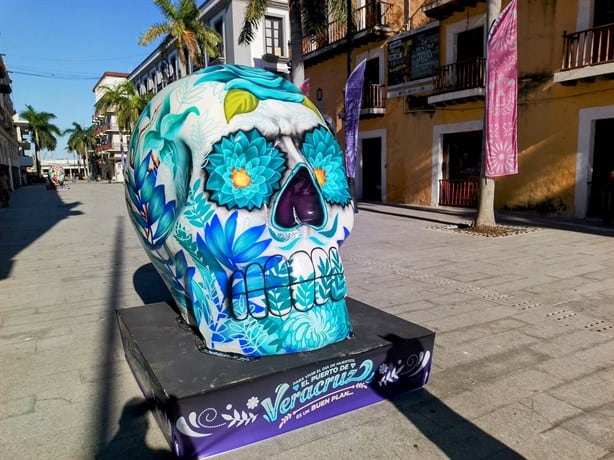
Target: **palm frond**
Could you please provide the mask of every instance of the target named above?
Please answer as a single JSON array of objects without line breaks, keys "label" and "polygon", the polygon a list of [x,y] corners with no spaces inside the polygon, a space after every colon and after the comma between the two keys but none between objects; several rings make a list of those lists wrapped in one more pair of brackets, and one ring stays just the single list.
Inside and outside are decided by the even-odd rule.
[{"label": "palm frond", "polygon": [[156,39],[160,37],[170,33],[168,24],[159,23],[153,25],[142,34],[141,35],[137,43],[142,46],[146,46]]},{"label": "palm frond", "polygon": [[177,15],[177,10],[172,2],[168,0],[154,0],[154,4],[156,4],[159,8],[162,13],[167,20],[176,19]]},{"label": "palm frond", "polygon": [[252,42],[259,25],[265,14],[268,1],[264,0],[249,0],[246,7],[243,26],[239,35],[239,44],[248,44]]}]

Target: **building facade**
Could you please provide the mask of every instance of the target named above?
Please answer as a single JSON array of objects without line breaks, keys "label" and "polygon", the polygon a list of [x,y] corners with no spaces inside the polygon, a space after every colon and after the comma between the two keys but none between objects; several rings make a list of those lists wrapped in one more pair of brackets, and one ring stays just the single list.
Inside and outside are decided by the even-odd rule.
[{"label": "building facade", "polygon": [[[95,152],[90,157],[90,174],[96,180],[108,180],[114,182],[123,182],[122,159],[123,152],[122,151],[122,134],[119,128],[116,115],[112,109],[104,113],[94,113],[93,122],[97,125],[96,132],[96,143]],[[95,105],[102,98],[109,88],[114,88],[126,81],[128,74],[119,72],[105,72],[92,89],[95,95]]]},{"label": "building facade", "polygon": [[[246,2],[242,0],[210,0],[200,5],[201,21],[220,34],[222,41],[218,47],[218,56],[205,58],[204,67],[223,63],[238,64],[266,69],[287,78],[289,74],[289,25],[287,1],[270,1],[265,16],[251,44],[238,45],[238,39],[244,17]],[[159,46],[130,73],[106,72],[94,87],[95,103],[105,94],[105,87],[113,87],[127,80],[134,84],[139,94],[156,93],[170,83],[199,69],[192,62],[182,63],[175,48],[165,49]],[[98,124],[97,137],[96,158],[92,166],[94,177],[119,182],[123,181],[122,162],[122,147],[126,149],[127,139],[122,140],[115,113],[94,114],[94,122]]]},{"label": "building facade", "polygon": [[[246,2],[242,0],[209,0],[200,7],[202,22],[217,32],[222,37],[217,56],[205,58],[204,67],[226,63],[262,68],[287,77],[289,56],[289,25],[287,1],[269,2],[264,20],[256,32],[253,42],[248,45],[238,45],[238,39],[244,17]],[[129,74],[128,79],[134,83],[140,94],[157,92],[168,84],[199,69],[191,62],[183,64],[179,58],[177,49],[162,50],[159,46]]]},{"label": "building facade", "polygon": [[[474,207],[477,203],[477,181],[481,166],[482,132],[484,127],[486,2],[465,0],[387,1],[360,0],[354,3],[355,26],[349,67],[345,32],[333,34],[339,27],[332,22],[326,37],[308,37],[304,45],[306,76],[310,79],[314,103],[336,121],[339,137],[342,141],[343,87],[348,68],[367,58],[365,87],[359,132],[356,190],[358,199],[431,206],[453,206]],[[614,2],[607,0],[541,0],[518,3],[518,126],[519,174],[495,179],[495,209],[534,210],[583,218],[601,215],[610,175],[614,168],[614,51]]]},{"label": "building facade", "polygon": [[26,168],[32,165],[32,157],[26,156],[24,152],[30,148],[30,144],[25,136],[29,134],[27,127],[27,122],[19,119],[15,112],[11,96],[12,91],[11,82],[8,72],[1,54],[0,55],[0,168],[6,170],[10,180],[11,188],[14,189],[26,183]]}]

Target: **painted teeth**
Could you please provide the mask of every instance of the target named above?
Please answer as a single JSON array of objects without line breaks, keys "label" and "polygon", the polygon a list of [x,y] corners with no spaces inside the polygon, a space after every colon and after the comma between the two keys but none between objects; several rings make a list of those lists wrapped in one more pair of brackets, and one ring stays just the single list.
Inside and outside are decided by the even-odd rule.
[{"label": "painted teeth", "polygon": [[316,248],[312,252],[298,251],[288,259],[282,256],[271,256],[263,267],[259,264],[253,264],[234,272],[231,277],[232,303],[232,312],[236,319],[243,320],[250,316],[260,320],[269,314],[280,317],[288,315],[293,308],[299,311],[308,311],[315,305],[323,305],[331,300],[336,301],[342,300],[346,293],[345,279],[340,257],[336,248],[331,248],[328,253],[323,248]]}]

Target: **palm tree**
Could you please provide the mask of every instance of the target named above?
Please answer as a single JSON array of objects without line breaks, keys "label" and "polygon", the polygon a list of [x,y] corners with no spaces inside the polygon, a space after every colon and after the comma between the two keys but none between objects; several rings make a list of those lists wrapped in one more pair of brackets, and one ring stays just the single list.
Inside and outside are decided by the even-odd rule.
[{"label": "palm tree", "polygon": [[69,134],[69,137],[67,141],[67,150],[70,152],[74,152],[83,158],[86,176],[89,177],[88,152],[94,148],[96,143],[95,138],[95,131],[97,127],[95,124],[85,128],[76,122],[72,122],[73,127],[65,130],[63,135]]},{"label": "palm tree", "polygon": [[53,150],[57,147],[57,138],[54,136],[62,136],[62,131],[50,121],[56,118],[54,114],[46,112],[38,112],[30,105],[26,105],[27,110],[22,112],[19,116],[29,123],[31,134],[31,139],[34,144],[35,152],[35,165],[37,174],[40,175],[41,171],[40,156],[40,151],[44,149]]},{"label": "palm tree", "polygon": [[116,114],[118,126],[123,133],[130,132],[136,124],[138,118],[145,107],[154,95],[151,93],[139,94],[133,82],[127,80],[120,84],[115,86],[103,86],[101,89],[105,92],[96,104],[96,113],[101,113],[112,112]]},{"label": "palm tree", "polygon": [[[120,134],[120,141],[124,146],[124,136],[131,133],[142,111],[153,96],[152,92],[140,95],[135,86],[131,81],[127,80],[120,84],[115,86],[103,86],[101,89],[105,91],[102,97],[96,102],[95,109],[97,114],[115,113]],[[110,158],[106,157],[107,164],[110,168]]]},{"label": "palm tree", "polygon": [[[330,0],[326,1],[316,0],[288,0],[290,27],[292,82],[298,86],[304,81],[304,67],[302,47],[303,32],[309,35],[318,35],[326,30],[331,17],[340,21],[347,21],[347,12],[349,0]],[[239,36],[239,44],[252,43],[256,31],[266,12],[267,0],[248,0],[242,29]]]},{"label": "palm tree", "polygon": [[156,39],[164,36],[161,49],[166,50],[174,43],[179,52],[179,58],[184,67],[188,72],[188,61],[200,66],[202,64],[205,53],[211,57],[216,57],[218,53],[218,46],[221,41],[220,35],[200,21],[200,12],[194,0],[178,0],[174,3],[170,0],[153,0],[165,18],[165,22],[154,24],[141,35],[138,43],[142,46],[146,46]]}]

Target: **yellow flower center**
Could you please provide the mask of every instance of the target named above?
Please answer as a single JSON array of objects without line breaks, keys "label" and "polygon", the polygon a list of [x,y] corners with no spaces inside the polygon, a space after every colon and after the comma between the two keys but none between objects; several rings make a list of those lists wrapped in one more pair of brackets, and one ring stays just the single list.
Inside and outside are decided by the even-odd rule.
[{"label": "yellow flower center", "polygon": [[244,167],[238,170],[233,167],[232,172],[231,179],[235,188],[245,188],[251,184],[251,179]]},{"label": "yellow flower center", "polygon": [[319,185],[322,186],[326,183],[326,171],[321,168],[316,168],[314,169],[315,175]]}]

